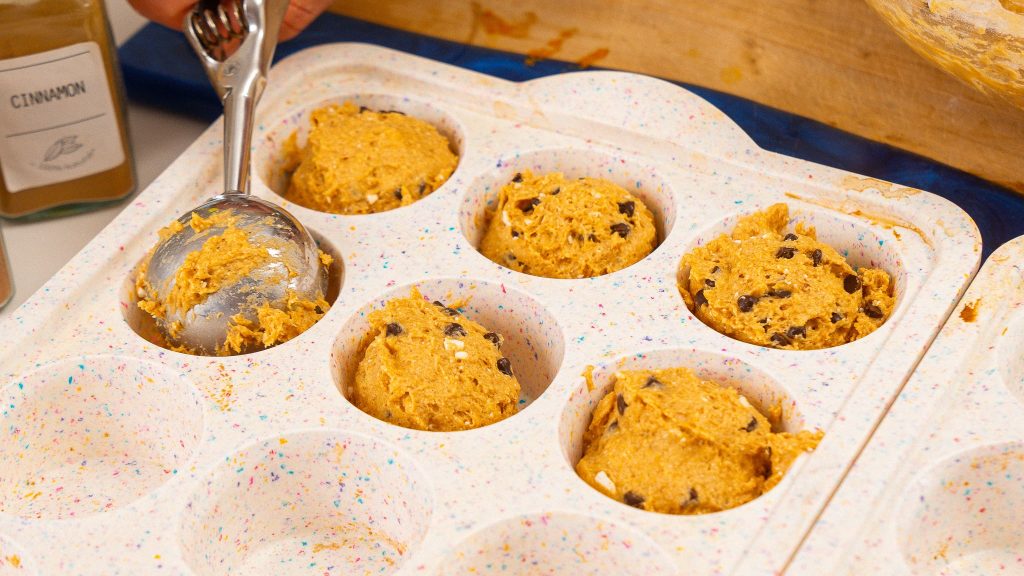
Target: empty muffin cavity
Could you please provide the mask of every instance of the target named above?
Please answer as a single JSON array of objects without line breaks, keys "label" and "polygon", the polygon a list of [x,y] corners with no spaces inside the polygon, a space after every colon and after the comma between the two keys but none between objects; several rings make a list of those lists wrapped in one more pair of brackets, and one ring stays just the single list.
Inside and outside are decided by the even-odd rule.
[{"label": "empty muffin cavity", "polygon": [[[381,212],[410,204],[436,191],[453,173],[463,152],[464,131],[454,117],[433,104],[406,97],[383,94],[354,94],[341,96],[296,109],[271,124],[258,143],[254,159],[254,171],[264,185],[286,199],[313,210],[344,214],[360,214]],[[352,147],[350,153],[344,153],[339,133],[332,132],[328,126],[343,124],[365,128],[358,133],[367,140]],[[309,150],[310,156],[304,156],[314,116],[322,124],[316,150]],[[385,129],[380,122],[364,125],[355,123],[362,113],[373,113],[373,118],[395,123]],[[314,162],[302,170],[300,182],[293,188],[292,179],[300,162]],[[351,163],[349,158],[362,158],[363,164]],[[421,145],[420,149],[408,147],[411,141]]]},{"label": "empty muffin cavity", "polygon": [[118,509],[148,494],[173,478],[189,463],[202,435],[203,413],[198,393],[184,376],[156,364],[118,356],[89,356],[46,364],[21,377],[4,389],[0,426],[11,433],[0,446],[0,512],[28,519],[69,519]]},{"label": "empty muffin cavity", "polygon": [[924,576],[1003,573],[1010,566],[1019,566],[1024,542],[1024,533],[1020,529],[1020,512],[1024,507],[1024,447],[1019,441],[976,447],[948,457],[921,472],[905,491],[897,512],[896,535],[905,561],[913,574]]},{"label": "empty muffin cavity", "polygon": [[[699,379],[709,381],[718,386],[735,389],[739,394],[731,399],[740,405],[730,412],[756,411],[759,415],[736,423],[736,433],[761,435],[769,430],[773,433],[786,432],[795,434],[806,428],[806,423],[793,398],[783,386],[765,372],[740,360],[712,352],[692,349],[666,349],[639,353],[588,368],[563,410],[559,425],[559,436],[567,464],[575,471],[586,449],[586,437],[600,403],[613,391],[617,379],[639,371],[655,371],[679,368],[690,369]],[[706,513],[737,505],[720,506],[701,494],[703,489],[689,484],[671,495],[672,506],[666,506],[666,494],[644,494],[622,478],[615,478],[615,473],[602,469],[592,479],[603,494],[613,497],[620,502],[640,509],[679,514]],[[620,418],[630,418],[633,403],[640,401],[642,407],[655,400],[649,397],[639,400],[621,392],[611,404],[611,420],[604,434],[622,434],[624,429],[617,424]],[[752,461],[760,459],[760,469],[755,473],[764,477],[768,490],[781,479],[780,473],[791,474],[793,470],[772,469],[773,453],[763,448],[750,453]],[[699,418],[695,413],[694,422],[685,424],[678,430],[680,443],[688,442],[687,429],[700,430]],[[731,418],[728,406],[716,405],[707,407],[725,421]],[[652,376],[643,387],[656,390],[665,389],[665,384]],[[640,470],[645,464],[634,460],[630,470]],[[719,502],[729,501],[732,496],[713,499]],[[651,429],[652,438],[657,438],[657,431]],[[592,435],[589,440],[595,446],[597,441]],[[776,452],[775,459],[784,455]],[[679,423],[670,424],[673,430]]]},{"label": "empty muffin cavity", "polygon": [[[490,376],[503,381],[513,375],[519,384],[520,393],[514,413],[524,409],[545,391],[554,378],[561,364],[564,351],[564,336],[554,316],[530,296],[506,286],[479,280],[453,279],[431,279],[392,289],[356,311],[343,326],[332,351],[332,369],[339,389],[347,400],[359,399],[353,390],[356,376],[374,338],[410,338],[412,330],[419,330],[421,326],[404,325],[398,320],[382,329],[384,333],[372,332],[368,316],[392,300],[410,298],[414,287],[420,293],[425,305],[434,306],[450,320],[444,328],[443,340],[439,335],[431,341],[443,342],[443,346],[425,353],[450,356],[453,366],[476,361],[471,345],[489,348],[487,352],[497,360]],[[429,402],[430,391],[423,391],[419,396],[412,391],[394,401],[400,401],[399,412],[409,417],[394,415],[395,423],[418,420],[436,412],[433,407],[419,406],[418,402]],[[464,318],[479,324],[488,332],[477,342],[475,336],[467,336]],[[481,405],[488,405],[487,398],[481,398]],[[367,410],[373,414],[376,410],[367,405]],[[476,392],[488,388],[480,384]]]},{"label": "empty muffin cavity", "polygon": [[[123,318],[130,328],[144,340],[166,349],[196,355],[197,351],[176,347],[169,343],[153,316],[139,306],[141,296],[137,282],[140,272],[150,257],[147,253],[130,271],[123,283],[120,295],[120,307]],[[336,248],[320,234],[310,229],[312,235],[321,251],[330,258],[330,263],[327,267],[328,280],[327,293],[323,296],[327,303],[333,306],[342,287],[344,276],[344,263]],[[246,350],[246,354],[260,351]]]},{"label": "empty muffin cavity", "polygon": [[670,232],[675,220],[675,204],[669,185],[654,168],[630,158],[592,150],[574,149],[554,149],[529,152],[499,162],[496,170],[473,181],[460,208],[459,218],[464,237],[484,256],[501,265],[528,274],[556,278],[578,278],[599,276],[631,266],[651,253]]},{"label": "empty muffin cavity", "polygon": [[321,429],[286,433],[246,447],[228,456],[192,495],[184,512],[180,531],[183,557],[191,570],[201,576],[222,576],[230,574],[290,575],[335,573],[348,574],[393,574],[400,571],[427,534],[432,512],[432,499],[417,467],[394,447],[368,437],[337,430]]},{"label": "empty muffin cavity", "polygon": [[603,519],[568,513],[534,513],[507,519],[483,528],[456,546],[439,564],[436,576],[460,576],[468,574],[483,576],[529,576],[542,575],[605,576],[611,574],[619,576],[666,576],[677,573],[672,563],[661,549],[643,535],[630,528]]},{"label": "empty muffin cavity", "polygon": [[[690,311],[707,326],[735,339],[772,348],[807,350],[841,345],[866,336],[884,325],[898,310],[908,287],[908,275],[902,264],[907,252],[921,249],[921,239],[909,229],[903,237],[897,229],[871,226],[859,218],[820,209],[786,209],[786,205],[775,205],[758,212],[733,214],[700,233],[690,244],[676,274],[680,292]],[[814,227],[814,237],[806,230]],[[741,240],[728,238],[735,233]],[[726,242],[716,240],[725,234]]]}]

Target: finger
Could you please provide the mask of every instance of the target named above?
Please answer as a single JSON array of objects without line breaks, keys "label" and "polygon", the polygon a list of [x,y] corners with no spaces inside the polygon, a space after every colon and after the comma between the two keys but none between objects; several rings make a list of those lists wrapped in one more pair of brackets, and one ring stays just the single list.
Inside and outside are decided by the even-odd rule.
[{"label": "finger", "polygon": [[332,0],[292,0],[290,3],[280,30],[279,36],[282,41],[292,38],[304,29],[332,4]]},{"label": "finger", "polygon": [[128,0],[134,9],[146,18],[175,30],[180,30],[188,13],[195,4],[194,0]]}]

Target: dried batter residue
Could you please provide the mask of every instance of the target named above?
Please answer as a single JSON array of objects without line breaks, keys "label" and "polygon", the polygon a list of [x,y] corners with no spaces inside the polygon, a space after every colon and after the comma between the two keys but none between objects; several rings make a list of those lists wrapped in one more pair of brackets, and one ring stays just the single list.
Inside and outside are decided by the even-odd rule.
[{"label": "dried batter residue", "polygon": [[486,34],[503,36],[522,39],[528,37],[531,28],[538,20],[537,14],[529,10],[516,22],[508,21],[489,9],[482,7],[479,3],[474,1],[471,5],[474,19],[474,28],[481,27]]},{"label": "dried batter residue", "polygon": [[528,66],[533,66],[539,61],[549,59],[561,51],[564,43],[578,32],[578,28],[568,28],[560,31],[558,35],[548,40],[544,46],[527,51],[527,57],[524,63]]},{"label": "dried batter residue", "polygon": [[965,322],[971,323],[977,321],[978,312],[978,308],[981,302],[981,298],[969,303],[966,303],[960,313],[960,318]]},{"label": "dried batter residue", "polygon": [[577,64],[579,67],[584,69],[592,66],[597,62],[607,57],[610,52],[609,48],[598,48],[577,60]]}]

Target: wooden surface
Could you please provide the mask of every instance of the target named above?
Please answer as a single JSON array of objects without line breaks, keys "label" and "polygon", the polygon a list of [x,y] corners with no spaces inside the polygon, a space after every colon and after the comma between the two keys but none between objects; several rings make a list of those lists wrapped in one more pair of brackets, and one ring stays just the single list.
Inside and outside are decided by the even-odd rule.
[{"label": "wooden surface", "polygon": [[526,54],[528,58],[554,58],[592,65],[635,71],[716,89],[814,119],[873,140],[885,142],[975,174],[1024,193],[1024,111],[977,92],[928,63],[908,48],[876,13],[861,0],[608,0],[521,0],[515,3],[492,0],[338,0],[332,10],[357,18],[451,40]]}]

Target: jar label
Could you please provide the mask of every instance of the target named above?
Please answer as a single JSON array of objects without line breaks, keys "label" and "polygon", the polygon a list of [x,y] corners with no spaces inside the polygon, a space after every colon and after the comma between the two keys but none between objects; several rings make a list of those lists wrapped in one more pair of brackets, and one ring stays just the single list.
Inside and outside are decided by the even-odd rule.
[{"label": "jar label", "polygon": [[99,45],[94,42],[83,42],[58,49],[22,57],[0,60],[0,168],[7,190],[13,192],[80,178],[119,166],[125,159],[119,126]]}]

